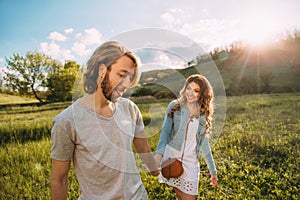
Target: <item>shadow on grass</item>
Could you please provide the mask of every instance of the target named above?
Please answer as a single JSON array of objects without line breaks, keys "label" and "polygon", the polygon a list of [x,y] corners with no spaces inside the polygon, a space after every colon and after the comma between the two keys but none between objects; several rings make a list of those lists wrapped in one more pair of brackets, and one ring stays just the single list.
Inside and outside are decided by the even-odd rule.
[{"label": "shadow on grass", "polygon": [[28,129],[28,127],[19,128],[15,130],[12,131],[6,130],[7,131],[3,130],[1,131],[0,140],[0,146],[5,146],[10,143],[24,143],[32,141],[37,141],[41,140],[45,138],[50,138],[51,136],[51,127],[46,126],[43,126],[39,127],[32,127]]}]

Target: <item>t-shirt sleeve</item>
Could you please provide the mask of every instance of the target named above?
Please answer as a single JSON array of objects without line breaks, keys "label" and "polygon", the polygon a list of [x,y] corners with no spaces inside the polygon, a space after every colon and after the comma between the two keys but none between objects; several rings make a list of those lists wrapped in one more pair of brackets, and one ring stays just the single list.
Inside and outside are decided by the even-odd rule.
[{"label": "t-shirt sleeve", "polygon": [[131,112],[131,116],[132,114],[134,118],[133,120],[135,120],[135,133],[138,133],[144,130],[144,125],[142,115],[139,109],[135,103],[131,102],[130,109],[133,109],[129,112]]},{"label": "t-shirt sleeve", "polygon": [[63,161],[71,160],[73,157],[73,153],[75,148],[75,144],[73,135],[74,132],[70,122],[66,120],[61,119],[53,120],[53,124],[51,132],[51,136],[52,144],[50,157],[56,160]]}]

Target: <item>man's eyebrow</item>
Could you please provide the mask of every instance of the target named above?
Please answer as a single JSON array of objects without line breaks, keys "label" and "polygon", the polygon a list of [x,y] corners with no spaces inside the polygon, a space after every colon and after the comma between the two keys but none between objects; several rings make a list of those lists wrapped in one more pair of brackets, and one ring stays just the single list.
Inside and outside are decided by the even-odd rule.
[{"label": "man's eyebrow", "polygon": [[134,70],[132,70],[120,69],[119,73],[130,73],[131,71],[134,72]]},{"label": "man's eyebrow", "polygon": [[119,72],[120,73],[128,73],[129,71],[124,69],[120,69]]}]

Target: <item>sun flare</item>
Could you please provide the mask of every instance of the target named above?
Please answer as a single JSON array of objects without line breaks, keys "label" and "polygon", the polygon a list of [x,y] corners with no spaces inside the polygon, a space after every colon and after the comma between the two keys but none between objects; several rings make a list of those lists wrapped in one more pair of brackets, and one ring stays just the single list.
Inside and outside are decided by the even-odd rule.
[{"label": "sun flare", "polygon": [[253,15],[246,18],[242,21],[242,26],[243,26],[241,34],[242,41],[243,40],[251,45],[258,46],[260,46],[273,41],[276,39],[276,34],[278,34],[278,20],[277,22],[275,18],[270,17],[269,15],[263,14],[253,13]]}]

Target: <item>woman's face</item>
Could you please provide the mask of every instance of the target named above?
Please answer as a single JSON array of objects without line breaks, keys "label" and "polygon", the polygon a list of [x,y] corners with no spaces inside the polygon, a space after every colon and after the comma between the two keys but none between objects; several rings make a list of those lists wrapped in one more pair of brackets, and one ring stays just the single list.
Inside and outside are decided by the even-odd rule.
[{"label": "woman's face", "polygon": [[194,82],[192,82],[188,84],[185,91],[185,95],[188,103],[193,103],[197,102],[200,97],[200,86]]}]

